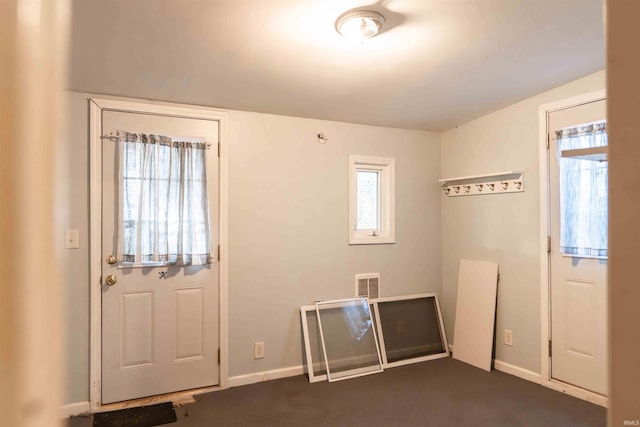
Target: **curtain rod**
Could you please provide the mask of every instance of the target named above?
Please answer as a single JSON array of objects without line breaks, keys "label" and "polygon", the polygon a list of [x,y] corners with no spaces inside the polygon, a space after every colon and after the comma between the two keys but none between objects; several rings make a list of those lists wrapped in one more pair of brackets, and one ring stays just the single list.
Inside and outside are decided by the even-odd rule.
[{"label": "curtain rod", "polygon": [[[100,138],[102,139],[106,139],[111,141],[116,142],[120,139],[118,136],[114,135],[101,135]],[[206,148],[209,149],[211,148],[212,144],[208,143],[209,142],[204,141],[206,145]]]}]

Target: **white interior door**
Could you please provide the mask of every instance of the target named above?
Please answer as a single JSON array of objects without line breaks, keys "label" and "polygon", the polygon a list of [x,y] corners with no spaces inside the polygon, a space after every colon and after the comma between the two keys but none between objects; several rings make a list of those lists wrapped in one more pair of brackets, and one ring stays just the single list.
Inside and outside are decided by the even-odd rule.
[{"label": "white interior door", "polygon": [[[607,396],[607,258],[600,258],[570,255],[562,252],[560,247],[561,233],[561,191],[560,166],[556,130],[570,128],[580,125],[604,120],[606,116],[606,100],[595,102],[554,112],[549,115],[550,147],[549,156],[549,190],[551,247],[550,260],[551,282],[550,286],[551,304],[551,337],[552,343],[551,378],[583,388]],[[584,180],[578,187],[578,191],[582,191],[582,185],[592,186]],[[593,160],[578,160],[582,162],[593,162]]]},{"label": "white interior door", "polygon": [[[107,262],[110,255],[116,255],[116,231],[118,203],[117,152],[116,142],[106,139],[102,140],[102,281],[102,404],[219,384],[218,362],[219,319],[218,264],[215,258],[218,244],[219,216],[217,143],[219,122],[208,120],[102,110],[102,135],[108,135],[119,130],[187,137],[204,137],[211,146],[206,155],[210,211],[211,246],[214,260],[211,264],[199,266],[178,266],[172,265],[136,267]],[[118,282],[111,286],[104,284],[108,275],[114,275]]]}]

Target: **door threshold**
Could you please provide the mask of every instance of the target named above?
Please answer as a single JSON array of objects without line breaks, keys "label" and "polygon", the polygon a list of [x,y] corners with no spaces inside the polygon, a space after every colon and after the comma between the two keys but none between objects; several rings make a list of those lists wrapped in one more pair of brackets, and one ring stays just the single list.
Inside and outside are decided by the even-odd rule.
[{"label": "door threshold", "polygon": [[576,398],[607,408],[609,400],[607,396],[588,390],[551,378],[551,379],[541,382],[542,385],[546,387],[569,395]]},{"label": "door threshold", "polygon": [[174,407],[180,407],[195,402],[195,396],[198,395],[215,391],[219,391],[223,389],[221,386],[210,386],[163,394],[146,397],[101,405],[93,413],[102,412],[106,412],[124,409],[151,405],[169,402],[172,402]]}]

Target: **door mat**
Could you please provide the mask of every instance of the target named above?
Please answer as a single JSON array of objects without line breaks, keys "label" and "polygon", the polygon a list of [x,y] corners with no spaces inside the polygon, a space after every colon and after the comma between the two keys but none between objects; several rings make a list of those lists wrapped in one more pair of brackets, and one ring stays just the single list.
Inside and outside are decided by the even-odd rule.
[{"label": "door mat", "polygon": [[95,427],[150,427],[177,422],[177,418],[171,402],[161,404],[120,410],[109,412],[95,413],[93,425]]}]

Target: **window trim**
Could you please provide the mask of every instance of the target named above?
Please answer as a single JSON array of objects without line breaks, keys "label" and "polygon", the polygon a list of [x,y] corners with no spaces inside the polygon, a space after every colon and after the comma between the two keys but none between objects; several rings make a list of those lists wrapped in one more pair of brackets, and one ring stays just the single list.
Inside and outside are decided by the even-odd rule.
[{"label": "window trim", "polygon": [[[395,243],[395,158],[354,155],[349,155],[349,244],[386,244]],[[358,170],[376,171],[380,172],[380,201],[379,205],[380,213],[379,230],[357,230],[357,174]]]}]

